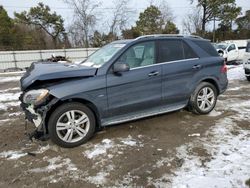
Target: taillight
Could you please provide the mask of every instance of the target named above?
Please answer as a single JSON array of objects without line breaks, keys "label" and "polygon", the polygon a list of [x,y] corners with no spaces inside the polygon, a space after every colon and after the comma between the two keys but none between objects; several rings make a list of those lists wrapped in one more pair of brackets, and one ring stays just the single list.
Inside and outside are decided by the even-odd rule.
[{"label": "taillight", "polygon": [[227,68],[226,63],[224,63],[224,64],[221,68],[221,73],[226,73],[228,69]]}]

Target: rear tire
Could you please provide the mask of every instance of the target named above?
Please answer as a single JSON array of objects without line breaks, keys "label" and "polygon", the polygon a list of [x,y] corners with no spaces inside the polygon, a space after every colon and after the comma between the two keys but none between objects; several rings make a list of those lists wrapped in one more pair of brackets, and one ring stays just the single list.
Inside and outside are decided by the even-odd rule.
[{"label": "rear tire", "polygon": [[190,100],[188,106],[189,110],[194,113],[197,114],[207,114],[211,112],[214,108],[216,104],[217,100],[218,93],[217,90],[213,84],[206,82],[201,82],[194,91],[190,98]]},{"label": "rear tire", "polygon": [[246,76],[247,80],[250,81],[250,76]]},{"label": "rear tire", "polygon": [[71,103],[67,103],[60,106],[53,112],[49,119],[48,124],[48,129],[51,140],[56,144],[62,147],[69,148],[75,147],[80,145],[88,141],[93,135],[95,131],[96,124],[95,117],[92,111],[86,106],[80,103],[73,102]]}]

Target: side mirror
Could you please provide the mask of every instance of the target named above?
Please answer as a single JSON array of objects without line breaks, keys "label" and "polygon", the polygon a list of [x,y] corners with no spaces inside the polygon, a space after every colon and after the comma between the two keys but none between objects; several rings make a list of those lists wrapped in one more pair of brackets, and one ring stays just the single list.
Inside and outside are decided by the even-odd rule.
[{"label": "side mirror", "polygon": [[117,63],[115,64],[114,64],[113,68],[113,72],[116,73],[129,71],[130,69],[129,65],[125,63]]}]

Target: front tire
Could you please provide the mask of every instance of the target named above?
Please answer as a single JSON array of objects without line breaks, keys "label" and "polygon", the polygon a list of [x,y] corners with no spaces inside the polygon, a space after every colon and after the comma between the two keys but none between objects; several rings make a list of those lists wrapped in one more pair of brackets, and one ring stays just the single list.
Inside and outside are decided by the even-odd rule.
[{"label": "front tire", "polygon": [[193,93],[190,98],[189,105],[188,104],[190,111],[191,111],[196,114],[207,114],[211,112],[214,108],[216,104],[218,95],[217,90],[213,84],[207,82],[203,82],[199,84]]},{"label": "front tire", "polygon": [[95,131],[96,124],[95,117],[92,111],[86,106],[80,103],[74,102],[70,103],[67,103],[60,106],[53,112],[49,119],[48,125],[48,129],[51,140],[56,144],[62,147],[69,148],[75,147],[80,145],[84,143],[90,139],[93,135]]}]

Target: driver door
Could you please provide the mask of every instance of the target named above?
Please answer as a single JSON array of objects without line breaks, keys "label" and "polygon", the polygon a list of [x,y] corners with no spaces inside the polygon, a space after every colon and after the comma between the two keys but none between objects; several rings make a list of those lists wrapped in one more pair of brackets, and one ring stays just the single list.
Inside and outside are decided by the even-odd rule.
[{"label": "driver door", "polygon": [[127,63],[130,67],[130,71],[123,72],[116,74],[111,71],[107,76],[107,90],[108,100],[109,116],[127,115],[153,108],[161,104],[161,76],[162,72],[160,64],[156,64],[155,54],[155,42],[149,41],[151,42],[146,42],[140,43],[130,47],[118,60],[116,63]]},{"label": "driver door", "polygon": [[231,44],[228,48],[228,50],[227,48],[228,54],[227,61],[233,61],[237,60],[238,56],[238,52],[239,54],[238,50],[237,50],[235,45],[233,44]]}]

